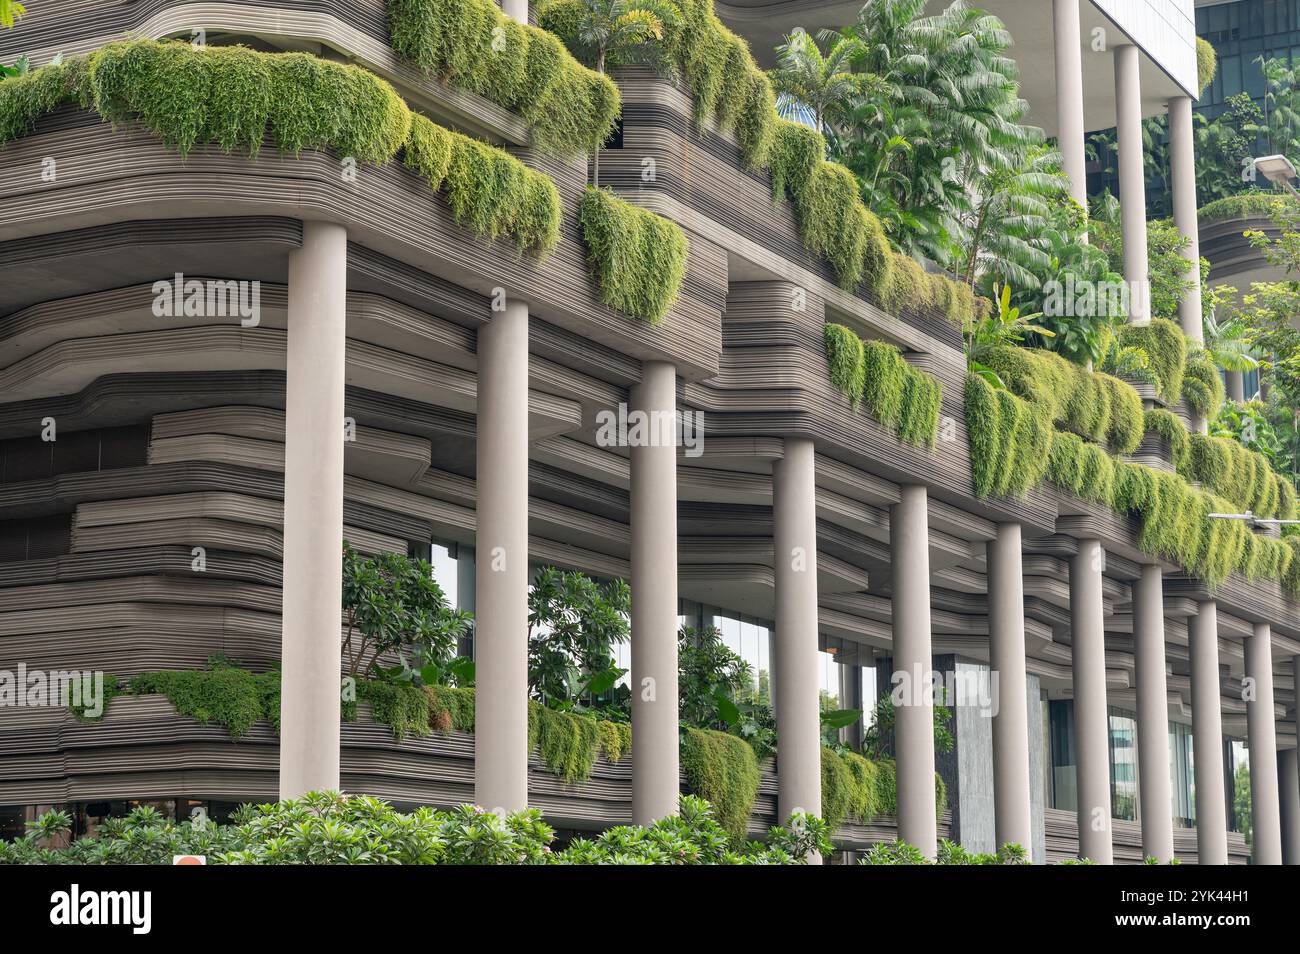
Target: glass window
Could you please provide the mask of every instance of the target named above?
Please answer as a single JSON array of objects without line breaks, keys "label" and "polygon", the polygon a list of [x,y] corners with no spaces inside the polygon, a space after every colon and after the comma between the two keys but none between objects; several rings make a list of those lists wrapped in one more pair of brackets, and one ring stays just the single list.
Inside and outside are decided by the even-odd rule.
[{"label": "glass window", "polygon": [[1051,770],[1051,807],[1063,810],[1077,811],[1077,773],[1074,738],[1074,716],[1072,700],[1054,700],[1049,702],[1049,715]]},{"label": "glass window", "polygon": [[1109,736],[1112,814],[1115,818],[1133,821],[1138,820],[1138,769],[1136,747],[1136,721],[1133,713],[1113,707],[1109,707]]}]

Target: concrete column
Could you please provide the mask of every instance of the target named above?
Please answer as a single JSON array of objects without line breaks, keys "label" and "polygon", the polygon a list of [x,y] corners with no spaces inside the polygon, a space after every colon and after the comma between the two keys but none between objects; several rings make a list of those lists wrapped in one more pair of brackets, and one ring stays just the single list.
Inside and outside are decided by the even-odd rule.
[{"label": "concrete column", "polygon": [[347,235],[342,225],[309,221],[303,224],[302,246],[289,253],[288,276],[282,610],[282,673],[280,751],[280,797],[293,798],[314,790],[337,790],[340,786],[341,649],[343,501]]},{"label": "concrete column", "polygon": [[783,458],[773,465],[773,493],[775,565],[775,670],[776,714],[780,744],[778,754],[778,824],[783,824],[794,811],[821,814],[821,771],[818,662],[817,549],[814,446],[809,438],[786,438]]},{"label": "concrete column", "polygon": [[859,721],[843,730],[843,742],[855,751],[861,750],[863,742],[863,733],[866,716],[862,690],[863,678],[862,666],[854,664],[841,664],[839,668],[841,709],[864,709],[864,716]]},{"label": "concrete column", "polygon": [[1080,855],[1100,864],[1113,864],[1111,824],[1109,757],[1109,729],[1106,694],[1102,578],[1104,555],[1100,540],[1078,540],[1078,550],[1071,560],[1069,576],[1075,721],[1079,845]]},{"label": "concrete column", "polygon": [[1053,0],[1055,68],[1058,126],[1058,148],[1062,155],[1064,171],[1070,180],[1070,194],[1084,209],[1088,207],[1086,185],[1084,107],[1079,0]]},{"label": "concrete column", "polygon": [[1193,728],[1193,751],[1198,858],[1200,864],[1227,865],[1227,822],[1224,778],[1217,617],[1217,604],[1211,600],[1198,603],[1198,614],[1189,620],[1189,642]]},{"label": "concrete column", "polygon": [[477,690],[475,698],[475,802],[491,810],[506,813],[527,808],[528,731],[527,727],[528,585],[528,455],[529,313],[525,303],[511,301],[478,331],[476,466],[475,659]]},{"label": "concrete column", "polygon": [[1262,865],[1282,865],[1282,842],[1277,764],[1271,641],[1271,626],[1267,623],[1255,623],[1251,637],[1245,641],[1245,664],[1247,677],[1254,681],[1254,700],[1247,700],[1247,708],[1252,817],[1252,853],[1254,863]]},{"label": "concrete column", "polygon": [[643,364],[642,381],[632,389],[630,412],[643,411],[649,424],[647,439],[633,442],[631,449],[631,630],[633,823],[644,826],[678,812],[679,789],[677,632],[678,628],[676,455],[675,436],[676,367],[664,361],[648,361]]},{"label": "concrete column", "polygon": [[1279,780],[1279,797],[1283,860],[1286,865],[1300,865],[1300,774],[1296,749],[1288,749],[1277,752],[1277,760]]},{"label": "concrete column", "polygon": [[1242,403],[1246,400],[1244,385],[1244,373],[1239,371],[1225,371],[1225,393],[1228,400],[1238,403]]},{"label": "concrete column", "polygon": [[1164,864],[1174,857],[1168,738],[1168,713],[1162,571],[1159,565],[1149,564],[1142,567],[1140,577],[1133,585],[1134,642],[1137,697],[1137,752],[1139,767],[1140,816],[1143,854]]},{"label": "concrete column", "polygon": [[1124,277],[1130,288],[1130,323],[1143,323],[1151,317],[1147,241],[1146,212],[1138,48],[1131,44],[1116,47],[1114,53],[1117,108],[1117,135],[1124,260]]},{"label": "concrete column", "polygon": [[1017,522],[999,523],[996,535],[987,545],[989,626],[990,632],[990,667],[997,679],[997,711],[992,722],[995,842],[997,846],[1014,842],[1032,851],[1031,801],[1025,661],[1025,645],[1021,527]]},{"label": "concrete column", "polygon": [[529,15],[529,0],[500,0],[500,5],[503,13],[508,17],[520,23],[527,23]]},{"label": "concrete column", "polygon": [[932,858],[937,853],[937,834],[933,721],[931,624],[928,537],[928,496],[924,485],[901,486],[901,500],[891,508],[890,537],[892,556],[893,686],[903,688],[903,703],[896,708],[895,733],[899,837]]},{"label": "concrete column", "polygon": [[1170,141],[1171,177],[1174,221],[1180,235],[1190,243],[1182,253],[1188,262],[1188,278],[1197,283],[1185,293],[1179,309],[1179,319],[1184,335],[1198,343],[1203,341],[1198,214],[1195,168],[1192,101],[1190,97],[1181,96],[1171,99],[1168,106]]}]

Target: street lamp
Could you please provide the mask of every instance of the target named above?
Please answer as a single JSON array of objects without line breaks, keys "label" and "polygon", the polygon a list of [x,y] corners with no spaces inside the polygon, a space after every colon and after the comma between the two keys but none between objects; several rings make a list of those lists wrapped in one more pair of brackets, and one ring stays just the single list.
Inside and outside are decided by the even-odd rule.
[{"label": "street lamp", "polygon": [[1291,161],[1283,155],[1277,154],[1254,159],[1254,167],[1256,171],[1262,174],[1271,182],[1284,188],[1293,196],[1300,198],[1300,195],[1290,181],[1297,177],[1297,170]]},{"label": "street lamp", "polygon": [[1249,509],[1243,514],[1220,513],[1209,513],[1208,517],[1214,519],[1239,520],[1247,522],[1253,525],[1267,525],[1274,526],[1300,524],[1300,520],[1292,519],[1282,519],[1260,518],[1254,515]]}]

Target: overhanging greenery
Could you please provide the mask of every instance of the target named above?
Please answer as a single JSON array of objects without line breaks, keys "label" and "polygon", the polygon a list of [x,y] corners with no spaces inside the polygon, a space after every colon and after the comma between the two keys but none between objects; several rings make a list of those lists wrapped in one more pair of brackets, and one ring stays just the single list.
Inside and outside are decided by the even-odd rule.
[{"label": "overhanging greenery", "polygon": [[405,163],[444,193],[458,223],[483,238],[510,237],[519,249],[544,254],[553,249],[559,238],[560,202],[553,183],[502,150],[439,127],[411,111],[388,83],[358,67],[335,63],[299,53],[267,53],[239,47],[194,47],[186,43],[128,40],[0,83],[0,143],[27,133],[38,118],[66,103],[77,102],[113,122],[138,121],[183,156],[197,145],[213,144],[227,151],[244,150],[253,156],[267,139],[282,153],[296,154],[306,149],[329,149],[342,156],[373,163],[387,163],[405,145]]},{"label": "overhanging greenery", "polygon": [[712,804],[720,824],[733,838],[742,839],[747,836],[748,820],[756,797],[761,774],[754,750],[746,741],[734,735],[714,730],[687,727],[681,737],[680,760],[690,790]]},{"label": "overhanging greenery", "polygon": [[1143,325],[1127,324],[1121,326],[1117,333],[1118,345],[1122,348],[1138,348],[1147,356],[1150,371],[1155,378],[1157,396],[1168,405],[1175,405],[1181,398],[1185,371],[1187,339],[1178,325],[1168,319],[1156,318]]},{"label": "overhanging greenery", "polygon": [[609,306],[654,324],[659,322],[677,299],[686,269],[688,246],[685,234],[676,223],[620,199],[607,190],[588,187],[579,207],[579,219],[591,269],[600,289],[601,300]]},{"label": "overhanging greenery", "polygon": [[610,79],[577,63],[554,34],[516,21],[504,15],[492,0],[387,0],[393,50],[417,67],[459,88],[474,92],[505,108],[517,111],[531,125],[533,145],[552,154],[570,155],[594,151],[608,139],[620,110],[619,90]]},{"label": "overhanging greenery", "polygon": [[[1232,512],[1236,505],[1209,491],[1192,487],[1183,476],[1115,458],[1077,434],[1050,430],[1046,411],[1005,390],[995,390],[981,378],[972,374],[967,381],[966,415],[976,493],[980,496],[1023,494],[1044,480],[1075,496],[1139,520],[1138,547],[1148,554],[1176,562],[1214,587],[1235,571],[1250,579],[1279,579],[1293,596],[1300,596],[1300,574],[1290,573],[1294,544],[1254,534],[1242,521],[1210,519],[1210,512]],[[1046,467],[1036,465],[1046,443]]]},{"label": "overhanging greenery", "polygon": [[1225,399],[1225,388],[1218,369],[1205,350],[1197,350],[1188,355],[1185,368],[1183,386],[1183,397],[1190,409],[1203,418],[1212,419],[1217,417]]},{"label": "overhanging greenery", "polygon": [[492,239],[508,234],[520,250],[531,250],[543,256],[553,250],[559,239],[561,213],[560,198],[551,178],[533,170],[500,149],[440,127],[419,114],[414,116],[403,157],[405,165],[425,178],[433,191],[443,191],[457,223],[477,234]]},{"label": "overhanging greenery", "polygon": [[1154,408],[1145,412],[1145,430],[1149,433],[1155,433],[1165,441],[1169,448],[1172,462],[1180,473],[1186,465],[1190,447],[1190,438],[1186,427],[1176,415],[1166,409]]},{"label": "overhanging greenery", "polygon": [[883,426],[890,429],[905,443],[932,448],[936,442],[942,385],[934,377],[909,365],[897,347],[881,341],[861,341],[853,331],[842,325],[829,323],[824,326],[825,344],[831,380],[856,409],[861,402]]},{"label": "overhanging greenery", "polygon": [[1254,215],[1272,216],[1285,209],[1292,200],[1285,194],[1272,192],[1252,191],[1226,197],[1209,202],[1202,206],[1198,212],[1198,223],[1204,225]]},{"label": "overhanging greenery", "polygon": [[1184,466],[1179,470],[1190,480],[1200,482],[1206,489],[1226,499],[1238,508],[1248,510],[1259,518],[1295,519],[1295,498],[1289,481],[1274,472],[1267,459],[1262,455],[1246,448],[1236,440],[1226,437],[1192,434],[1189,439],[1189,450]]}]

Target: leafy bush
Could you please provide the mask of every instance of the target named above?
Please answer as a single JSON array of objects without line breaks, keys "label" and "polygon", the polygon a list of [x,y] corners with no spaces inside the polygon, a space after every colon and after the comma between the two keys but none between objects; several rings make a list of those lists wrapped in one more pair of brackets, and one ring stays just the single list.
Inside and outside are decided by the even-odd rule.
[{"label": "leafy bush", "polygon": [[1107,442],[1116,453],[1129,453],[1137,447],[1144,434],[1144,411],[1141,399],[1132,387],[1109,375],[1090,371],[1052,352],[1031,348],[1001,347],[988,350],[982,362],[998,375],[1010,391],[1044,411],[1052,423],[1095,443]]},{"label": "leafy bush", "polygon": [[614,647],[629,640],[630,589],[625,581],[616,578],[602,585],[578,571],[565,572],[546,566],[537,573],[528,596],[528,677],[530,694],[551,708],[564,709],[572,708],[619,709],[626,718],[628,692],[614,693],[615,683],[625,672],[613,666]]},{"label": "leafy bush", "polygon": [[996,853],[975,853],[969,851],[959,844],[946,839],[940,839],[936,860],[927,859],[917,848],[902,840],[874,845],[858,863],[865,865],[1023,865],[1029,863],[1027,851],[1022,846],[1012,843],[1003,844]]},{"label": "leafy bush", "polygon": [[721,633],[716,627],[694,628],[682,627],[678,635],[678,691],[680,722],[689,726],[722,730],[736,725],[739,721],[738,697],[752,688],[753,672],[749,664],[722,641]]},{"label": "leafy bush", "polygon": [[196,144],[213,142],[227,152],[242,148],[255,155],[268,134],[279,151],[296,154],[305,149],[327,149],[368,162],[387,163],[406,140],[412,118],[409,109],[389,84],[359,67],[331,62],[303,53],[265,53],[241,47],[195,47],[186,43],[131,40],[109,44],[89,57],[88,79],[96,111],[113,123],[137,119],[183,156]]},{"label": "leafy bush", "polygon": [[[1189,451],[1180,472],[1190,480],[1200,482],[1207,490],[1224,498],[1240,509],[1249,510],[1258,517],[1294,519],[1294,495],[1284,496],[1283,486],[1290,487],[1289,482],[1275,472],[1265,456],[1246,448],[1233,438],[1196,434],[1189,437]],[[1290,513],[1281,513],[1285,507]]]},{"label": "leafy bush", "polygon": [[1168,319],[1156,318],[1143,325],[1125,324],[1117,330],[1117,342],[1120,347],[1140,349],[1148,358],[1150,371],[1155,375],[1157,395],[1168,405],[1176,404],[1181,397],[1186,360],[1187,339],[1178,325]]},{"label": "leafy bush", "polygon": [[1217,417],[1225,399],[1225,388],[1218,369],[1206,351],[1198,350],[1188,355],[1184,373],[1183,396],[1189,408],[1202,417],[1209,419]]},{"label": "leafy bush", "polygon": [[436,125],[421,115],[415,115],[402,158],[406,166],[426,179],[432,191],[443,191],[457,223],[489,239],[509,234],[520,251],[531,250],[543,256],[553,250],[559,238],[561,216],[559,195],[553,182],[545,175],[529,168],[504,151]]},{"label": "leafy bush", "polygon": [[756,755],[748,743],[735,735],[713,730],[686,727],[681,737],[680,760],[690,790],[713,805],[720,825],[734,839],[744,839],[760,779],[760,772]]},{"label": "leafy bush", "polygon": [[389,84],[364,70],[298,53],[267,53],[241,47],[193,47],[186,43],[133,40],[112,43],[84,57],[75,57],[31,71],[0,85],[0,144],[29,132],[36,120],[64,103],[77,102],[113,122],[139,121],[184,156],[197,145],[212,143],[229,152],[240,148],[255,156],[266,138],[281,152],[297,154],[306,149],[330,149],[358,160],[385,164],[405,145],[404,163],[445,194],[457,223],[486,238],[512,237],[518,249],[545,255],[559,242],[560,201],[553,183],[502,150],[441,128],[411,111]]},{"label": "leafy bush", "polygon": [[832,381],[855,407],[864,402],[868,411],[885,427],[891,429],[903,442],[932,449],[936,441],[942,387],[934,377],[909,365],[897,347],[881,341],[862,342],[849,328],[835,324],[826,324],[824,333],[829,371]]},{"label": "leafy bush", "polygon": [[610,137],[621,105],[618,90],[611,80],[581,65],[566,51],[562,42],[545,30],[517,22],[504,15],[492,0],[387,0],[393,50],[420,69],[453,85],[480,95],[507,109],[517,110],[531,126],[533,144],[544,151],[563,156],[593,152]]},{"label": "leafy bush", "polygon": [[1149,433],[1155,433],[1165,441],[1170,449],[1173,464],[1180,472],[1186,465],[1190,449],[1189,434],[1181,419],[1171,412],[1161,408],[1153,408],[1145,412],[1145,430]]},{"label": "leafy bush", "polygon": [[96,837],[80,838],[64,849],[43,846],[71,832],[71,818],[64,812],[49,812],[30,825],[28,834],[12,842],[0,841],[0,864],[170,864],[173,854],[206,855],[209,864],[375,864],[398,865],[612,864],[799,864],[811,853],[831,851],[824,825],[816,818],[794,815],[788,828],[771,828],[767,844],[733,842],[715,821],[708,803],[688,796],[681,799],[680,813],[648,827],[618,826],[593,839],[576,839],[561,851],[553,851],[554,832],[535,808],[502,817],[472,805],[441,812],[424,806],[408,814],[397,811],[378,798],[320,791],[277,803],[241,807],[229,825],[166,821],[155,809],[141,806],[125,818],[104,821]]},{"label": "leafy bush", "polygon": [[1286,209],[1291,201],[1290,197],[1282,193],[1258,191],[1250,191],[1209,202],[1201,207],[1198,213],[1198,220],[1202,225],[1249,216],[1273,216]]},{"label": "leafy bush", "polygon": [[423,662],[442,666],[454,655],[459,641],[470,629],[472,619],[468,613],[452,609],[428,562],[390,553],[370,558],[363,557],[345,540],[342,567],[342,601],[347,627],[341,646],[351,677],[377,674],[379,658],[411,648]]},{"label": "leafy bush", "polygon": [[597,756],[603,754],[610,762],[618,762],[631,748],[631,730],[629,725],[602,720],[588,714],[578,714],[550,709],[531,699],[528,708],[528,738],[530,751],[536,750],[539,757],[548,770],[567,782],[573,783],[589,778]]},{"label": "leafy bush", "polygon": [[606,305],[654,324],[660,322],[677,299],[686,270],[688,247],[686,236],[676,223],[620,199],[607,190],[588,187],[579,207],[579,216],[583,237],[588,249],[588,262],[599,287],[601,299]]}]

